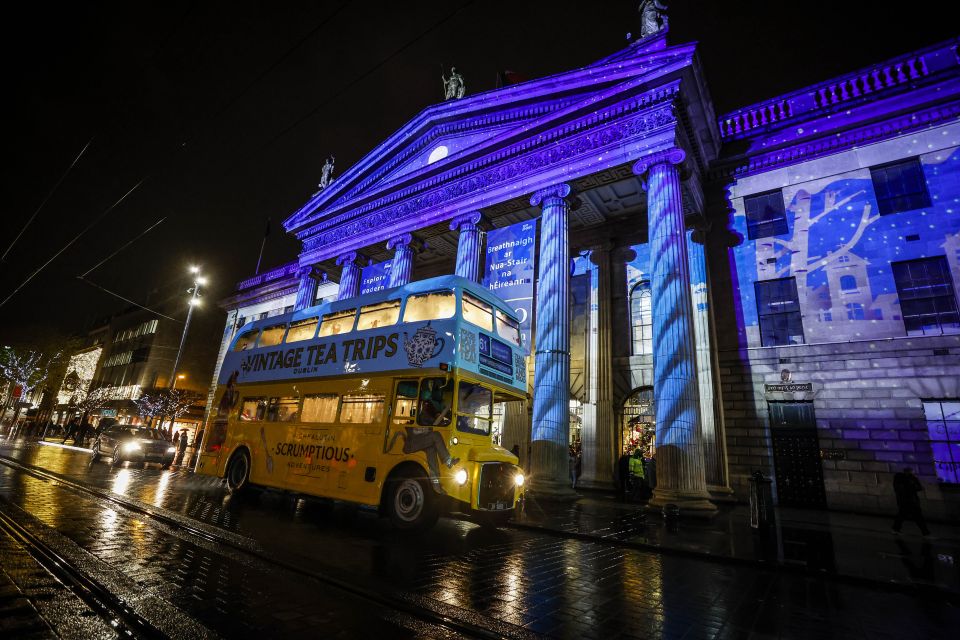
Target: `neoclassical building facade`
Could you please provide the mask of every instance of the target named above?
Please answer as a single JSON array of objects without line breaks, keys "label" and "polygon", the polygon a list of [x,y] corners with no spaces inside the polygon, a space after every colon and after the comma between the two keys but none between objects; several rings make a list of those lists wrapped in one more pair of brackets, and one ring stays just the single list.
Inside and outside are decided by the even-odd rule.
[{"label": "neoclassical building facade", "polygon": [[[613,488],[620,454],[638,448],[657,457],[657,482],[652,505],[676,504],[687,513],[709,515],[720,501],[745,498],[748,476],[756,470],[772,476],[783,504],[876,510],[889,506],[879,494],[897,464],[913,464],[925,483],[947,486],[928,435],[935,400],[946,430],[960,374],[956,312],[957,254],[957,110],[960,106],[956,41],[717,118],[694,44],[671,45],[662,31],[586,67],[429,106],[332,182],[283,222],[303,246],[297,262],[241,286],[227,307],[226,344],[246,307],[311,306],[320,297],[350,298],[377,280],[386,288],[450,272],[483,283],[492,249],[487,241],[497,230],[527,222],[537,227],[526,407],[510,405],[501,417],[501,445],[519,445],[535,491],[569,497],[568,448],[574,441],[582,448],[583,486]],[[910,457],[900,443],[897,459],[869,446],[890,420],[900,420],[917,434]],[[882,366],[902,367],[888,396],[851,395],[849,383]],[[933,323],[915,283],[939,276]],[[898,249],[893,239],[906,225],[919,232],[921,250]],[[825,375],[840,354],[864,360],[845,377]],[[860,409],[879,423],[867,436],[852,433]],[[931,351],[945,355],[924,365],[897,361]],[[947,489],[937,493],[943,515],[956,511]],[[882,218],[875,233],[857,228],[854,219]],[[905,269],[916,276],[908,294],[895,274]],[[910,154],[919,155],[914,172],[893,166]],[[927,200],[907,194],[927,177]],[[910,295],[921,300],[911,315],[899,308]],[[929,260],[937,250],[944,260],[900,267],[900,261]],[[873,501],[851,499],[851,482]]]}]

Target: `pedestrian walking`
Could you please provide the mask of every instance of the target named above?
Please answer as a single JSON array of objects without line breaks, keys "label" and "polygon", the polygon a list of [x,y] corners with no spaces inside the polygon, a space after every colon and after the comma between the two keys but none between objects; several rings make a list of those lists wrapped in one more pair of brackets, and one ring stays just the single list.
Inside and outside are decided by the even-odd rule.
[{"label": "pedestrian walking", "polygon": [[569,453],[569,458],[568,462],[569,468],[569,472],[572,488],[576,488],[578,479],[582,470],[582,460],[576,448],[571,445]]},{"label": "pedestrian walking", "polygon": [[84,445],[87,433],[91,430],[93,426],[90,421],[88,416],[85,416],[82,421],[74,439],[74,443],[76,446],[83,447]]},{"label": "pedestrian walking", "polygon": [[625,499],[629,498],[630,476],[629,468],[630,462],[630,456],[628,452],[624,451],[619,458],[617,464],[617,479],[618,483],[617,488],[618,498]]},{"label": "pedestrian walking", "polygon": [[177,452],[175,462],[178,466],[182,464],[188,444],[188,436],[186,430],[179,431],[179,438],[177,446]]},{"label": "pedestrian walking", "polygon": [[66,428],[65,434],[61,444],[65,444],[68,439],[72,437],[76,438],[76,434],[80,426],[80,422],[78,416],[71,419]]},{"label": "pedestrian walking", "polygon": [[922,512],[919,495],[924,490],[923,486],[913,473],[912,469],[908,467],[894,476],[893,485],[898,507],[898,511],[892,529],[893,533],[900,534],[903,522],[908,519],[917,523],[922,535],[927,536],[931,534],[926,525]]}]

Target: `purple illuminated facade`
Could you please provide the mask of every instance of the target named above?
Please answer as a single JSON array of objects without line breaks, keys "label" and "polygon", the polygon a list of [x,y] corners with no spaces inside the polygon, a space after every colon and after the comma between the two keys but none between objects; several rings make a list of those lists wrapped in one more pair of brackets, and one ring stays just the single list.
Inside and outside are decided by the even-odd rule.
[{"label": "purple illuminated facade", "polygon": [[946,417],[960,397],[960,332],[952,329],[948,297],[956,306],[960,243],[960,78],[955,41],[722,116],[715,115],[694,44],[668,45],[662,32],[587,67],[427,107],[288,218],[283,226],[303,244],[297,265],[282,277],[298,307],[317,297],[317,282],[340,282],[340,298],[352,296],[364,265],[393,260],[390,286],[452,272],[479,281],[487,230],[539,219],[534,339],[529,359],[529,406],[508,406],[500,419],[499,441],[508,449],[519,444],[534,490],[568,496],[567,447],[573,441],[583,446],[583,485],[612,488],[620,453],[638,446],[656,452],[658,484],[652,504],[677,503],[685,512],[710,515],[717,501],[744,498],[749,474],[758,469],[774,477],[782,504],[884,511],[892,506],[891,470],[909,463],[919,472],[938,516],[957,512],[941,485],[948,471],[935,465],[932,417],[938,409],[948,455],[950,434],[960,429]]}]

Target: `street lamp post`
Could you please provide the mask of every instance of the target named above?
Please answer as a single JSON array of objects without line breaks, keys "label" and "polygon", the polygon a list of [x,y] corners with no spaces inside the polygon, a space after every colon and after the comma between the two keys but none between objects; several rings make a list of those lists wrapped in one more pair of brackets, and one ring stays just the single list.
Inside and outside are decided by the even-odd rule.
[{"label": "street lamp post", "polygon": [[169,386],[175,389],[177,378],[177,372],[180,362],[191,320],[194,307],[199,304],[200,292],[200,287],[206,283],[206,280],[200,276],[200,268],[195,266],[189,269],[194,276],[194,286],[186,291],[192,294],[189,303],[189,307],[180,344],[173,366],[171,373]]}]

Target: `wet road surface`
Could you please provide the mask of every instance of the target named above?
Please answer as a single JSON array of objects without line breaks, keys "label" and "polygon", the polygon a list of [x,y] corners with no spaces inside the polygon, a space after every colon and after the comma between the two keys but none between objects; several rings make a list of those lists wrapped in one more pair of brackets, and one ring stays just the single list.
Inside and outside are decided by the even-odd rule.
[{"label": "wet road surface", "polygon": [[[242,501],[229,498],[221,482],[182,471],[162,471],[159,467],[114,469],[106,462],[91,463],[89,454],[33,443],[0,444],[0,455],[26,465],[18,468],[0,461],[0,510],[36,527],[46,527],[97,561],[102,569],[121,572],[128,588],[150,596],[159,621],[173,608],[197,623],[197,628],[221,636],[390,637],[460,637],[486,628],[493,636],[580,638],[653,637],[686,638],[769,637],[918,638],[952,637],[960,622],[960,613],[952,604],[928,595],[920,596],[631,549],[513,529],[490,530],[444,517],[433,531],[419,536],[399,535],[373,513],[272,492]],[[101,491],[99,497],[28,471],[32,466]],[[115,494],[165,518],[162,522],[109,500]],[[454,621],[449,626],[416,614],[419,609]],[[383,594],[379,603],[365,596]],[[351,585],[353,594],[336,586]]]}]

